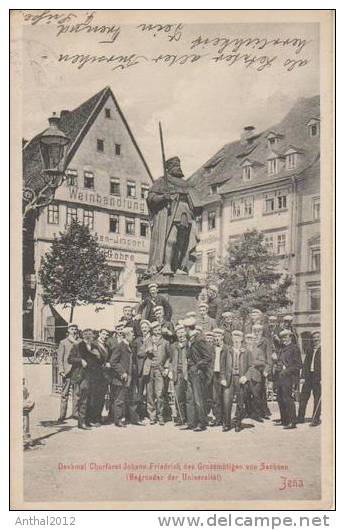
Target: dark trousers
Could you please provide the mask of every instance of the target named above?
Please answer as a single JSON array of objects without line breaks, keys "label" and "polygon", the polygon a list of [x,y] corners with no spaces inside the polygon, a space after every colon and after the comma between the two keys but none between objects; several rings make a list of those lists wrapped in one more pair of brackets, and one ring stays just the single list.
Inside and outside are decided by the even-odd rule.
[{"label": "dark trousers", "polygon": [[101,423],[102,419],[102,413],[104,405],[106,390],[107,392],[107,382],[101,378],[100,380],[96,380],[90,381],[89,386],[90,387],[89,394],[89,400],[87,416],[87,421],[94,423]]},{"label": "dark trousers", "polygon": [[239,383],[239,376],[233,375],[231,379],[230,387],[222,387],[223,416],[223,425],[226,427],[231,427],[231,418],[233,402],[236,396],[236,407],[234,419],[236,425],[241,425],[241,422],[245,415],[245,394],[246,390],[244,386]]},{"label": "dark trousers", "polygon": [[63,380],[61,394],[60,408],[60,412],[59,419],[65,420],[67,414],[68,400],[70,391],[72,388],[72,416],[78,416],[77,407],[77,398],[76,398],[74,385],[71,382],[71,377],[64,377]]},{"label": "dark trousers", "polygon": [[266,390],[265,380],[263,379],[262,381],[258,381],[250,380],[249,383],[250,403],[249,408],[249,415],[255,417],[261,417],[266,416],[268,407],[267,405]]},{"label": "dark trousers", "polygon": [[194,427],[198,425],[203,427],[207,427],[208,421],[206,412],[205,393],[206,378],[202,373],[198,373],[195,369],[188,372],[187,393],[186,397],[187,401],[187,422],[190,427]]},{"label": "dark trousers", "polygon": [[127,391],[127,387],[123,384],[119,384],[117,385],[111,385],[111,400],[113,404],[114,423],[117,424],[125,417],[125,403]]},{"label": "dark trousers", "polygon": [[220,376],[219,372],[215,372],[213,378],[213,406],[212,406],[214,417],[215,415],[215,420],[218,424],[222,422],[223,410],[223,402],[222,393],[223,393],[221,384],[220,383]]},{"label": "dark trousers", "polygon": [[309,377],[305,381],[302,387],[300,398],[298,417],[300,420],[305,418],[306,409],[311,393],[313,393],[313,418],[316,422],[320,420],[321,410],[321,383],[319,377],[316,378],[314,373],[311,373]]},{"label": "dark trousers", "polygon": [[289,423],[296,424],[296,411],[295,402],[292,395],[293,388],[296,382],[296,378],[292,375],[287,376],[280,374],[278,379],[277,386],[277,398],[278,404],[280,411],[281,420],[284,425],[291,424]]},{"label": "dark trousers", "polygon": [[174,384],[175,397],[176,401],[177,417],[182,423],[185,423],[187,415],[186,410],[186,402],[187,382],[184,377],[182,371],[178,370],[177,374],[177,378]]},{"label": "dark trousers", "polygon": [[158,418],[159,421],[163,421],[164,401],[164,391],[165,389],[164,378],[159,367],[151,367],[151,369],[147,385],[147,408],[150,420],[154,421]]},{"label": "dark trousers", "polygon": [[78,423],[81,424],[85,423],[86,419],[87,412],[87,408],[90,392],[89,382],[85,379],[80,382],[74,383],[74,390],[76,401],[76,410],[78,419]]},{"label": "dark trousers", "polygon": [[138,388],[135,380],[132,380],[129,387],[127,389],[125,397],[125,414],[126,418],[129,422],[133,424],[137,424],[140,420],[139,415],[137,411],[138,405]]},{"label": "dark trousers", "polygon": [[138,388],[137,386],[138,394],[138,398],[137,409],[139,416],[142,419],[146,417],[147,411],[144,394],[147,382],[147,378],[144,376],[139,376],[138,379]]}]

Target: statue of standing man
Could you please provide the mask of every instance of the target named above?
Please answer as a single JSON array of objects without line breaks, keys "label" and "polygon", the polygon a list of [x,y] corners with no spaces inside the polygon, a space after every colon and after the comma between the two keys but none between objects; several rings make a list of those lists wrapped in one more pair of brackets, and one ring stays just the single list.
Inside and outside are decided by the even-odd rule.
[{"label": "statue of standing man", "polygon": [[151,236],[148,271],[149,275],[154,275],[158,273],[167,274],[188,274],[189,270],[195,259],[195,249],[198,241],[193,203],[191,193],[193,188],[184,180],[179,157],[173,157],[165,162],[165,175],[155,181],[149,191],[147,201],[151,230]]}]

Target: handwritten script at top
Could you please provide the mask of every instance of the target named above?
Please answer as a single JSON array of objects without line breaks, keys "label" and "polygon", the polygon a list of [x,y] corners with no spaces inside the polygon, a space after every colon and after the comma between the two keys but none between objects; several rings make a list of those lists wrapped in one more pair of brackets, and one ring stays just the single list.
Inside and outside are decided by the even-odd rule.
[{"label": "handwritten script at top", "polygon": [[[210,63],[227,67],[252,68],[259,73],[276,67],[288,72],[308,65],[312,61],[306,54],[307,47],[310,42],[300,37],[292,36],[288,38],[247,36],[242,37],[197,35],[190,37],[190,31],[186,32],[184,24],[150,24],[144,23],[133,26],[97,23],[97,10],[84,13],[45,10],[39,13],[22,12],[24,21],[32,26],[49,25],[52,29],[52,37],[60,40],[70,34],[83,35],[84,53],[69,52],[57,55],[57,62],[68,64],[79,70],[98,64],[107,64],[111,70],[124,70],[140,65],[163,65],[167,67],[177,67],[186,66],[196,63]],[[147,49],[147,39],[152,39],[152,53],[139,54],[128,48],[125,42],[121,42],[121,36],[132,30],[136,31],[135,48],[140,48],[141,39],[145,39],[145,49]],[[102,44],[105,53],[95,54],[89,51],[92,46]],[[179,43],[179,52],[173,49],[175,43]],[[181,54],[181,45],[184,46]]]}]

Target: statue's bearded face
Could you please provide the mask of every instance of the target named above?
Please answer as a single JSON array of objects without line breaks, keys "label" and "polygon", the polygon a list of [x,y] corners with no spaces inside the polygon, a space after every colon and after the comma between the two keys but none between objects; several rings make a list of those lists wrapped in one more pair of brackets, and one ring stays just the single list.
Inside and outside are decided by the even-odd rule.
[{"label": "statue's bearded face", "polygon": [[183,178],[184,176],[183,172],[182,171],[181,166],[178,164],[176,164],[176,165],[171,168],[170,168],[169,172],[171,176],[179,178]]}]

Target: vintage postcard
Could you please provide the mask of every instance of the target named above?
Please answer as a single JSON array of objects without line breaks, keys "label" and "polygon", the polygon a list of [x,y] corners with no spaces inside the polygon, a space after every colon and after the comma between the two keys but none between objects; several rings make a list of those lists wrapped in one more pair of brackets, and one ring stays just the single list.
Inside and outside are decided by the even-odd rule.
[{"label": "vintage postcard", "polygon": [[118,10],[25,10],[10,11],[11,45],[11,337],[11,509],[332,509],[334,504],[333,403],[334,392],[333,303],[333,110],[333,10],[134,11]]}]

